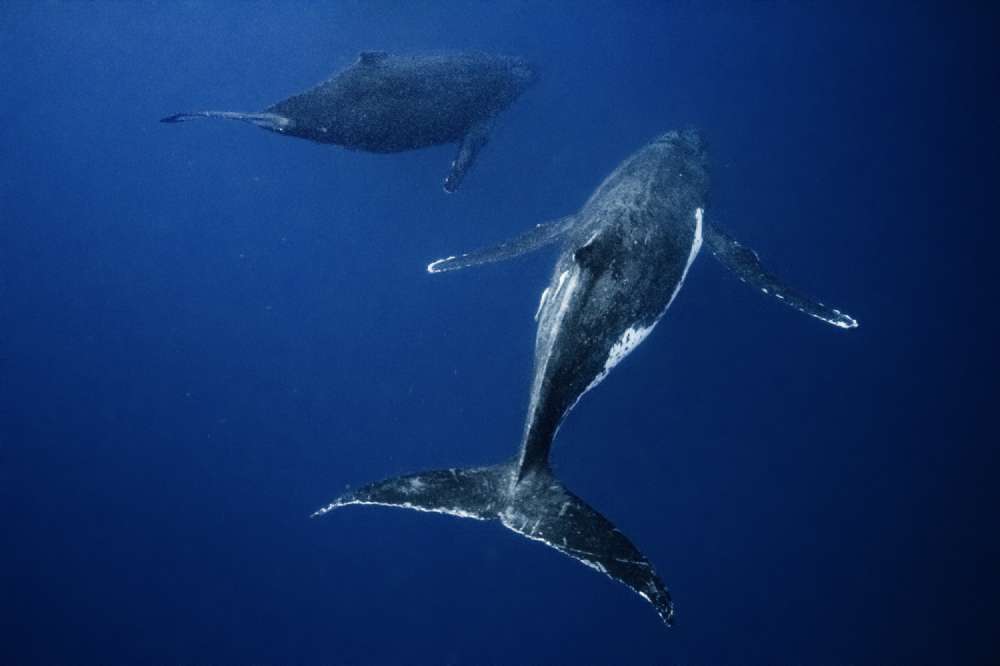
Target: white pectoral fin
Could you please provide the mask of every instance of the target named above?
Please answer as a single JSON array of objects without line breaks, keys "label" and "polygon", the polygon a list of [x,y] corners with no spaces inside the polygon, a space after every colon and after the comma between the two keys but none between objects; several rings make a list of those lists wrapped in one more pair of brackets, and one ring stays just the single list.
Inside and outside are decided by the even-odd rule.
[{"label": "white pectoral fin", "polygon": [[712,253],[719,262],[743,281],[767,295],[773,296],[790,307],[842,329],[850,329],[858,326],[858,322],[852,317],[811,298],[789,286],[781,279],[767,271],[762,265],[756,252],[743,245],[713,224],[705,224],[704,229],[704,238]]},{"label": "white pectoral fin", "polygon": [[507,260],[532,252],[559,240],[573,225],[576,220],[576,215],[570,215],[550,222],[538,225],[530,230],[497,245],[442,259],[433,262],[426,267],[429,273],[438,273]]}]

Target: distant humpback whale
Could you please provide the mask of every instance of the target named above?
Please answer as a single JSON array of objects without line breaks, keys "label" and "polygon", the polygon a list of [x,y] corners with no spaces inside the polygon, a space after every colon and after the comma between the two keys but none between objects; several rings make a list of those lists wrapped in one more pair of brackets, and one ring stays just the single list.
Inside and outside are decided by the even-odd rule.
[{"label": "distant humpback whale", "polygon": [[202,117],[242,120],[277,133],[374,153],[393,153],[441,144],[459,143],[458,153],[444,182],[446,192],[455,192],[487,141],[494,118],[511,104],[537,77],[533,65],[521,58],[481,54],[418,56],[396,56],[381,52],[363,52],[355,63],[312,89],[279,102],[259,112],[207,111],[180,113],[163,118],[161,122],[174,123]]},{"label": "distant humpback whale", "polygon": [[667,132],[624,161],[598,188],[578,213],[538,227],[517,238],[492,248],[434,262],[427,269],[435,273],[507,259],[560,240],[564,246],[538,308],[533,380],[519,456],[510,462],[488,467],[424,472],[376,482],[343,495],[313,515],[321,515],[339,507],[356,504],[387,505],[500,522],[509,529],[543,543],[625,584],[652,604],[663,621],[671,625],[674,613],[669,593],[647,559],[616,526],[565,488],[552,472],[549,461],[552,442],[563,419],[584,393],[596,386],[627,355],[647,337],[677,295],[704,241],[722,263],[748,282],[803,311],[844,329],[857,325],[849,316],[814,302],[788,288],[761,268],[756,255],[707,223],[704,212],[709,179],[706,152],[696,131]]}]

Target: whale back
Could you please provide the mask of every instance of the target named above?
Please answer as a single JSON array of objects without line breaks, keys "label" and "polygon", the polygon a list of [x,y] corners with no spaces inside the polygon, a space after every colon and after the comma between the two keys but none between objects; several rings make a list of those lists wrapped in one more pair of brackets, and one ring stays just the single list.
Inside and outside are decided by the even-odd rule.
[{"label": "whale back", "polygon": [[522,451],[522,474],[547,464],[551,443],[562,420],[584,393],[598,385],[612,369],[646,338],[675,297],[702,243],[703,214],[707,192],[707,159],[698,135],[671,132],[651,143],[623,162],[599,187],[579,214],[580,220],[557,263],[539,309],[535,351],[535,369]]},{"label": "whale back", "polygon": [[373,152],[388,153],[459,141],[477,124],[487,121],[510,105],[535,79],[534,67],[521,58],[483,54],[420,56],[398,56],[381,53],[363,53],[356,63],[316,87],[272,105],[265,111],[289,118],[293,123],[284,133],[315,141]]}]

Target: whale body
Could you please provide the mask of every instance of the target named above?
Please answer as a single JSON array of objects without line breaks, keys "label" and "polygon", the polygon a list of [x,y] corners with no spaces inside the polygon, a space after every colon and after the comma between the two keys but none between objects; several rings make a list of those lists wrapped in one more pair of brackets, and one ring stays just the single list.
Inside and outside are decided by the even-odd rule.
[{"label": "whale body", "polygon": [[259,112],[205,111],[179,113],[163,118],[160,122],[173,123],[205,117],[241,120],[277,133],[350,149],[379,153],[392,153],[456,142],[460,147],[443,186],[448,193],[456,190],[487,141],[495,117],[512,103],[537,78],[534,66],[523,58],[475,53],[451,55],[398,56],[380,52],[363,52],[353,65],[313,88],[283,100]]},{"label": "whale body", "polygon": [[601,184],[578,213],[536,227],[521,236],[494,247],[436,261],[427,268],[434,274],[511,258],[560,241],[563,246],[538,308],[533,374],[527,415],[518,454],[512,461],[487,467],[423,472],[372,483],[340,497],[313,515],[321,515],[347,505],[386,505],[500,522],[512,531],[541,542],[622,583],[651,603],[664,623],[671,624],[675,613],[669,592],[647,558],[610,521],[565,488],[552,472],[549,455],[559,426],[583,395],[601,382],[617,364],[646,339],[674,301],[703,245],[708,245],[719,260],[745,280],[793,306],[843,329],[857,325],[850,317],[802,296],[762,269],[756,255],[708,223],[705,211],[709,182],[707,153],[699,133],[691,130],[665,133],[627,159]]}]

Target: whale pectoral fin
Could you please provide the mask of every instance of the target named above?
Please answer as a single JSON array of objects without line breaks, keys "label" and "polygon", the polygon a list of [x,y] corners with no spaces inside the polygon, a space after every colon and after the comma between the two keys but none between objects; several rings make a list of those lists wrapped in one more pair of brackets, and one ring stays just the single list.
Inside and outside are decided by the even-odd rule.
[{"label": "whale pectoral fin", "polygon": [[445,192],[452,193],[456,191],[481,150],[488,143],[490,130],[492,123],[488,122],[482,122],[472,127],[461,140],[455,159],[452,163],[450,172],[446,177],[443,185]]},{"label": "whale pectoral fin", "polygon": [[806,314],[843,329],[850,329],[858,326],[858,322],[850,316],[813,299],[785,284],[783,280],[768,272],[762,265],[756,252],[740,243],[714,224],[706,224],[704,228],[704,238],[715,258],[744,282],[768,295],[772,295],[784,303]]},{"label": "whale pectoral fin", "polygon": [[574,226],[577,216],[574,214],[538,225],[528,231],[495,246],[472,251],[461,255],[435,261],[428,265],[427,270],[431,273],[438,273],[507,260],[535,251],[560,239]]},{"label": "whale pectoral fin", "polygon": [[491,467],[432,471],[398,477],[370,484],[344,495],[312,515],[318,517],[340,507],[355,505],[382,505],[484,520],[500,520],[505,527],[532,540],[539,541],[627,586],[652,604],[663,621],[669,625],[673,618],[673,608],[668,591],[648,561],[627,538],[607,519],[569,491],[546,469],[538,469],[516,483],[516,465],[510,463]]}]

